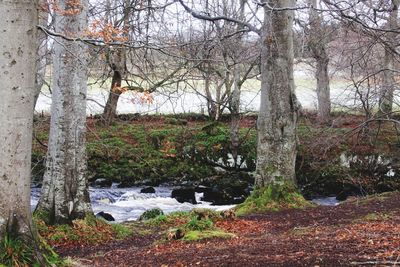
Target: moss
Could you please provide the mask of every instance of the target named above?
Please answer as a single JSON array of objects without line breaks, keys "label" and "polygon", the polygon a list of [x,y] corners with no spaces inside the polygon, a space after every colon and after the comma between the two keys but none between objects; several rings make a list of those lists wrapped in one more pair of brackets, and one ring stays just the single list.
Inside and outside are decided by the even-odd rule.
[{"label": "moss", "polygon": [[275,182],[265,187],[257,189],[247,198],[245,202],[241,204],[236,207],[236,214],[239,216],[248,214],[253,213],[265,212],[270,211],[278,211],[283,209],[298,208],[304,208],[314,206],[310,202],[306,201],[302,195],[296,190],[295,186],[291,185],[288,183]]},{"label": "moss", "polygon": [[183,236],[183,240],[188,241],[197,241],[205,239],[220,238],[234,238],[235,236],[234,234],[225,232],[221,230],[206,230],[204,231],[190,231],[186,232],[184,238]]},{"label": "moss", "polygon": [[164,215],[163,211],[162,210],[158,208],[153,208],[155,209],[151,209],[144,212],[139,218],[140,221],[145,220],[153,219],[158,217]]}]

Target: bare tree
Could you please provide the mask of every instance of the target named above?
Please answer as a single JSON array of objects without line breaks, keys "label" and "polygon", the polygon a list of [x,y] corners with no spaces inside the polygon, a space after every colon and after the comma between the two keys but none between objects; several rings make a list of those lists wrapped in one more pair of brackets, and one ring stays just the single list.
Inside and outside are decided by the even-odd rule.
[{"label": "bare tree", "polygon": [[[82,218],[87,214],[92,212],[90,202],[86,173],[85,136],[86,132],[86,102],[87,80],[87,45],[79,41],[69,41],[64,38],[55,38],[54,48],[51,119],[46,166],[41,196],[36,211],[42,211],[48,214],[50,223],[68,223],[77,218]],[[79,4],[66,0],[58,1],[55,19],[55,31],[64,35],[76,37],[82,36],[87,27],[87,0],[81,0]]]},{"label": "bare tree", "polygon": [[[261,93],[261,102],[260,111],[257,124],[258,130],[257,160],[256,173],[256,183],[258,187],[263,187],[280,179],[290,183],[295,183],[295,167],[297,139],[296,131],[297,127],[297,113],[298,105],[294,91],[293,64],[294,59],[293,48],[293,30],[292,32],[294,14],[293,10],[283,8],[294,7],[296,1],[292,0],[279,0],[277,1],[266,1],[267,5],[264,6],[264,22],[262,30],[261,74],[262,78]],[[275,12],[268,7],[270,6],[284,10]]]},{"label": "bare tree", "polygon": [[317,86],[316,88],[318,104],[318,118],[321,123],[330,123],[330,118],[331,108],[330,91],[329,62],[329,56],[327,50],[327,45],[331,34],[328,28],[324,26],[322,14],[318,14],[317,10],[318,6],[318,0],[309,0],[310,9],[309,10],[309,20],[308,41],[308,45],[311,51],[312,56],[316,62],[316,66],[315,77],[317,81]]},{"label": "bare tree", "polygon": [[[394,32],[386,32],[387,38],[384,44],[385,53],[384,54],[384,66],[382,86],[379,102],[379,111],[382,113],[387,114],[392,112],[393,104],[393,97],[395,84],[394,59],[394,55],[396,50],[397,44],[397,37],[398,33]],[[391,0],[387,22],[387,30],[398,29],[398,12],[400,1],[398,0]]]},{"label": "bare tree", "polygon": [[[108,98],[104,109],[103,116],[104,121],[106,125],[110,125],[116,115],[117,106],[120,95],[123,93],[122,86],[122,82],[127,72],[126,65],[127,55],[127,51],[126,47],[122,46],[117,46],[115,47],[110,47],[106,50],[108,50],[107,60],[111,69],[113,74],[112,77],[111,86]],[[130,26],[129,23],[131,11],[131,0],[125,0],[123,3],[123,12],[121,20],[115,20],[114,25],[116,28],[122,19],[122,38],[125,38],[127,42],[129,39]],[[110,1],[107,1],[107,8],[111,10],[111,5]],[[107,20],[111,24],[111,17],[108,17]]]}]

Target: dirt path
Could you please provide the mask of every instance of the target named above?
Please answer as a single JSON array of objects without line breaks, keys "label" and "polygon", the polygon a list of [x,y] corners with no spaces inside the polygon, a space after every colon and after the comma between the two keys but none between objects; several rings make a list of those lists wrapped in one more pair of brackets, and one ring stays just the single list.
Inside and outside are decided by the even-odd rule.
[{"label": "dirt path", "polygon": [[107,244],[102,246],[78,248],[59,250],[62,255],[77,258],[84,264],[91,266],[393,266],[400,265],[400,192],[385,196],[351,201],[335,207],[319,207],[302,210],[292,210],[273,213],[254,215],[232,221],[219,222],[218,226],[238,236],[228,240],[211,240],[191,243],[179,241],[173,241],[166,243],[156,243],[162,237],[157,233],[149,235],[134,236],[126,240]]}]

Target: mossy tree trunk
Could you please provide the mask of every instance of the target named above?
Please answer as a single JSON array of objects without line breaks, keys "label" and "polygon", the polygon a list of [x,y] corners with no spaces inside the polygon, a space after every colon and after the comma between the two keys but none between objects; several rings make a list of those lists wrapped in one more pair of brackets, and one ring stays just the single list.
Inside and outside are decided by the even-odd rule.
[{"label": "mossy tree trunk", "polygon": [[[38,204],[37,211],[42,211],[49,215],[49,223],[69,223],[75,219],[84,217],[88,214],[92,213],[87,183],[86,170],[85,138],[86,132],[86,104],[87,82],[87,46],[83,43],[78,41],[74,42],[68,41],[62,38],[57,38],[54,44],[52,97],[51,118],[46,167],[43,183],[42,194]],[[59,9],[55,15],[55,31],[63,34],[77,36],[82,36],[87,27],[87,10],[88,4],[87,0],[81,0],[79,5],[71,5],[69,0],[62,0],[58,2]]]},{"label": "mossy tree trunk", "polygon": [[2,20],[0,27],[0,47],[1,51],[0,58],[0,88],[1,92],[0,105],[0,138],[1,142],[0,155],[0,241],[7,236],[24,239],[26,245],[32,245],[35,238],[35,232],[32,228],[31,218],[30,193],[31,159],[33,112],[36,89],[35,85],[36,53],[37,45],[36,41],[37,9],[37,1],[27,0],[0,1],[0,16]]},{"label": "mossy tree trunk", "polygon": [[278,0],[276,1],[267,1],[269,4],[264,6],[265,17],[262,31],[261,66],[261,101],[259,117],[257,122],[258,132],[257,158],[256,173],[256,185],[259,187],[264,187],[279,180],[291,183],[295,183],[295,167],[297,136],[296,134],[298,105],[294,91],[293,66],[294,57],[293,52],[293,22],[294,12],[290,10],[278,11],[269,9],[268,6],[272,6],[277,9],[295,6],[295,0]]}]

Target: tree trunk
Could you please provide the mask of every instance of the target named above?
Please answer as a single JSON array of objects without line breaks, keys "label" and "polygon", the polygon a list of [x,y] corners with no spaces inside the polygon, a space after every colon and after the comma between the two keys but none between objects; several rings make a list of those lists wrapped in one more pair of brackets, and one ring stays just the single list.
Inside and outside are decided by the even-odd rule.
[{"label": "tree trunk", "polygon": [[[47,64],[47,51],[48,53],[47,44],[48,46],[47,39],[47,35],[43,31],[39,31],[37,35],[37,41],[39,45],[37,51],[37,62],[36,81],[37,89],[35,93],[34,108],[36,105],[36,103],[40,93],[45,81],[46,68]],[[48,19],[49,14],[46,9],[47,7],[47,0],[39,0],[39,15],[38,13],[39,21],[39,25],[47,27]]]},{"label": "tree trunk", "polygon": [[[87,214],[92,212],[89,195],[86,174],[85,136],[86,132],[86,104],[87,82],[87,46],[81,42],[71,42],[58,37],[54,44],[52,98],[50,131],[46,167],[41,195],[37,210],[49,213],[49,223],[68,223],[77,218],[83,218]],[[71,7],[68,0],[62,0],[58,2],[60,10],[55,17],[55,30],[60,33],[77,36],[81,36],[87,27],[87,10],[88,4],[87,0],[82,0],[79,7]]]},{"label": "tree trunk", "polygon": [[329,124],[331,120],[330,115],[331,111],[330,88],[330,81],[328,69],[329,65],[329,57],[326,50],[326,43],[327,41],[326,34],[323,29],[322,20],[314,8],[318,8],[317,7],[317,0],[309,0],[309,3],[313,8],[310,8],[309,19],[310,29],[308,35],[308,44],[310,48],[314,58],[316,61],[316,68],[315,77],[317,81],[317,87],[316,87],[318,106],[318,118],[319,122]]},{"label": "tree trunk", "polygon": [[321,47],[319,54],[319,56],[315,57],[316,61],[316,71],[315,75],[317,82],[317,87],[318,111],[318,121],[321,123],[328,124],[331,120],[331,110],[330,87],[330,81],[328,69],[329,63],[329,59],[324,47]]},{"label": "tree trunk", "polygon": [[[396,40],[397,33],[389,32],[385,34],[388,34],[387,43],[385,47],[384,64],[384,68],[382,86],[380,94],[379,105],[379,113],[384,114],[388,114],[392,112],[393,102],[393,98],[395,82],[393,67],[394,67],[394,58],[393,51],[395,51],[397,43]],[[391,9],[390,14],[388,20],[388,28],[393,30],[398,28],[398,11],[400,0],[391,0]]]},{"label": "tree trunk", "polygon": [[240,142],[239,138],[240,120],[240,93],[241,89],[240,82],[240,67],[236,64],[234,67],[234,77],[233,90],[231,96],[230,106],[231,112],[230,131],[231,149],[232,155],[234,162],[234,167],[238,167],[238,153]]},{"label": "tree trunk", "polygon": [[[234,168],[238,167],[238,153],[240,142],[239,134],[240,124],[240,107],[241,83],[240,59],[241,55],[239,49],[235,52],[235,64],[233,70],[233,89],[231,95],[230,105],[231,111],[230,132],[230,136],[232,156],[234,161]],[[239,16],[239,20],[244,20],[245,16],[245,5],[248,0],[240,0]],[[240,47],[242,40],[242,36],[238,35],[236,39],[236,44]],[[242,24],[237,26],[238,31],[243,29]]]},{"label": "tree trunk", "polygon": [[[255,180],[256,186],[261,187],[267,186],[272,183],[282,181],[295,183],[295,165],[297,138],[296,134],[298,105],[294,91],[293,66],[294,57],[293,52],[293,34],[292,30],[294,13],[292,10],[278,11],[271,11],[266,4],[264,8],[265,16],[263,27],[261,54],[261,101],[259,117],[257,122],[258,132],[257,158],[256,175]],[[279,0],[275,1],[269,0],[269,5],[278,8],[292,7],[296,4],[294,0]]]},{"label": "tree trunk", "polygon": [[116,113],[118,101],[120,96],[122,92],[121,90],[122,78],[121,74],[119,70],[115,68],[113,71],[113,75],[112,80],[110,92],[107,100],[103,114],[103,117],[105,125],[109,126],[113,121],[116,116]]},{"label": "tree trunk", "polygon": [[[124,92],[121,91],[122,79],[126,74],[126,47],[118,47],[116,48],[110,48],[108,58],[109,64],[113,70],[113,74],[110,91],[103,113],[103,117],[105,125],[110,125],[116,117],[117,113],[117,107],[120,95]],[[129,37],[129,18],[131,10],[130,5],[130,0],[125,0],[124,9],[124,18],[123,31],[127,40]],[[107,5],[110,5],[110,2],[107,2]],[[111,20],[108,15],[107,19]]]},{"label": "tree trunk", "polygon": [[35,92],[36,50],[37,1],[28,0],[0,1],[0,16],[2,20],[0,27],[0,45],[1,49],[0,62],[0,88],[1,92],[0,105],[0,138],[1,142],[0,157],[0,239],[4,239],[6,234],[24,238],[28,243],[34,239],[34,232],[31,227],[30,192],[31,157],[33,113]]}]

